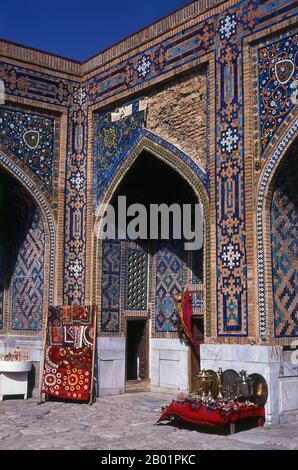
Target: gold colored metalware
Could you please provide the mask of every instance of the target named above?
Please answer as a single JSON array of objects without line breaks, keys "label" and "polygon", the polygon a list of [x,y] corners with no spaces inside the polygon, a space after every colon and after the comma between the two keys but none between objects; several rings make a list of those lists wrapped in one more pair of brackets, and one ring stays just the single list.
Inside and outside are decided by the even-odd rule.
[{"label": "gold colored metalware", "polygon": [[249,376],[249,377],[252,381],[252,387],[253,391],[252,398],[253,403],[254,403],[259,406],[265,406],[268,396],[268,388],[267,383],[264,377],[259,374],[255,373]]},{"label": "gold colored metalware", "polygon": [[214,371],[210,370],[206,370],[204,369],[200,371],[199,372],[196,376],[198,386],[197,387],[198,392],[202,397],[204,399],[208,396],[209,392],[210,392],[213,398],[217,398],[216,397],[218,393],[218,379],[217,375]]}]

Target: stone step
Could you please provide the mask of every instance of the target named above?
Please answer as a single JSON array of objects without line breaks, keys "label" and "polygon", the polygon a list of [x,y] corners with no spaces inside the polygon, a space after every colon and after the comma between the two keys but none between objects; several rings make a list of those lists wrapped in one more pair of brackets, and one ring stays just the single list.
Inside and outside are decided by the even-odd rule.
[{"label": "stone step", "polygon": [[150,384],[151,384],[150,380],[146,379],[144,380],[131,380],[126,382],[126,384],[125,389],[126,393],[141,392],[146,392],[150,391]]}]

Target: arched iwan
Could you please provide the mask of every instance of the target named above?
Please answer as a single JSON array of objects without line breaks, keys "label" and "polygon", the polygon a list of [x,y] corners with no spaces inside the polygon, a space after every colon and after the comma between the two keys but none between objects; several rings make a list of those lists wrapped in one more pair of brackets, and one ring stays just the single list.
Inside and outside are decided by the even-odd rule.
[{"label": "arched iwan", "polygon": [[56,238],[56,233],[54,216],[50,207],[50,205],[46,198],[39,190],[27,174],[7,156],[4,152],[0,150],[0,166],[11,176],[21,183],[23,187],[27,190],[40,210],[43,223],[45,228],[46,238],[48,241],[48,264],[49,268],[48,273],[48,291],[47,300],[50,305],[54,303],[55,254]]},{"label": "arched iwan", "polygon": [[[211,253],[210,230],[209,191],[209,181],[206,173],[196,162],[183,152],[173,145],[146,129],[142,129],[134,143],[125,154],[121,162],[113,171],[109,179],[106,183],[106,191],[103,192],[98,202],[95,218],[94,243],[94,258],[93,262],[94,270],[93,283],[94,301],[98,301],[98,297],[95,292],[95,286],[99,285],[98,281],[99,275],[99,256],[100,244],[96,235],[101,223],[100,215],[104,206],[110,202],[118,186],[135,161],[143,151],[147,151],[170,166],[182,176],[192,188],[203,208],[205,224],[204,248],[205,280],[206,330],[206,337],[211,337],[211,272],[210,261]],[[101,210],[99,214],[99,206],[101,206]]]},{"label": "arched iwan", "polygon": [[269,268],[265,262],[267,250],[265,242],[267,215],[267,205],[268,199],[272,190],[271,185],[272,181],[281,161],[286,153],[288,149],[298,135],[298,118],[287,131],[272,155],[266,164],[261,175],[258,190],[258,195],[256,211],[256,224],[257,246],[258,285],[258,303],[259,325],[259,332],[260,338],[265,342],[268,338],[268,294],[266,291],[266,280],[268,277],[268,272]]}]

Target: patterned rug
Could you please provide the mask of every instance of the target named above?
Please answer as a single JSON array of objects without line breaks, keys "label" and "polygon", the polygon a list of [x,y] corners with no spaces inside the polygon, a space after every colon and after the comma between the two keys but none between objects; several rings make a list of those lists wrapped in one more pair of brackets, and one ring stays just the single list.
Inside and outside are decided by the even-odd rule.
[{"label": "patterned rug", "polygon": [[50,307],[49,310],[43,373],[41,393],[59,398],[71,399],[81,401],[86,401],[90,400],[92,371],[94,366],[93,361],[93,353],[97,307],[95,306],[86,306],[82,307]]}]

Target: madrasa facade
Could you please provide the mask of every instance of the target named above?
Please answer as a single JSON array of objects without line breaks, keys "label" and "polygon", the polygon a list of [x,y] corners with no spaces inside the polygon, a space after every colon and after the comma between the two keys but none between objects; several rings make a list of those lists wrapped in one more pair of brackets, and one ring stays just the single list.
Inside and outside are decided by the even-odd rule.
[{"label": "madrasa facade", "polygon": [[[285,422],[298,415],[298,367],[294,349],[298,343],[298,162],[297,156],[298,104],[297,2],[293,0],[199,0],[193,2],[82,63],[6,41],[0,40],[0,217],[0,353],[6,353],[17,346],[28,353],[34,364],[31,380],[33,395],[37,394],[48,306],[98,305],[96,373],[98,396],[145,390],[172,392],[192,390],[197,367],[216,370],[220,367],[263,374],[270,392],[266,408],[268,423]],[[103,214],[98,208],[110,204],[116,208],[118,195],[127,197],[127,203],[201,204],[205,223],[201,250],[186,251],[183,243],[177,239],[159,240],[101,239],[96,235]],[[193,331],[200,343],[200,365],[195,361],[189,346],[179,335],[176,298],[186,288],[192,293]]]}]

